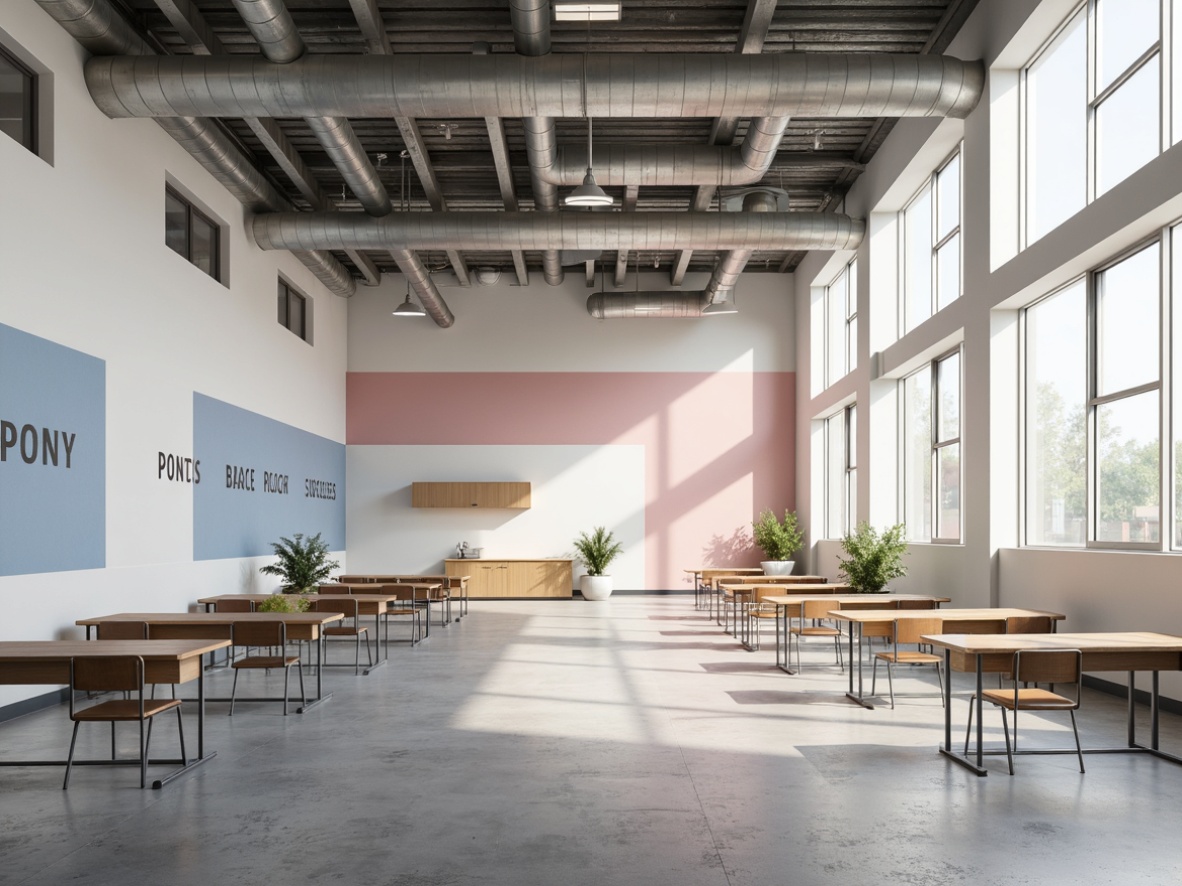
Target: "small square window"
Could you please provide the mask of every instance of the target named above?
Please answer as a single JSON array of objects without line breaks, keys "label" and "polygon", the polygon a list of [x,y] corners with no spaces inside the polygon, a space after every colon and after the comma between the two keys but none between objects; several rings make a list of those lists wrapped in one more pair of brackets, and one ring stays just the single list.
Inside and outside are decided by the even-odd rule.
[{"label": "small square window", "polygon": [[277,315],[279,324],[295,334],[305,341],[309,340],[308,331],[307,298],[282,280],[278,281]]},{"label": "small square window", "polygon": [[220,229],[218,225],[172,188],[166,188],[165,203],[165,244],[214,279],[220,279],[220,257],[219,253]]}]

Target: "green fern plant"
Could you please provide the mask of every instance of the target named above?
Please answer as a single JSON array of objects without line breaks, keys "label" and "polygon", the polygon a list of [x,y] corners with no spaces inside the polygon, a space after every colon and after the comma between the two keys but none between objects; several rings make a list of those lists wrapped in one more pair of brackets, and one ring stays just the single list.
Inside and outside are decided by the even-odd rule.
[{"label": "green fern plant", "polygon": [[279,541],[271,544],[278,562],[260,568],[261,573],[280,577],[283,584],[283,592],[287,594],[311,591],[331,576],[332,572],[339,568],[339,561],[329,560],[329,544],[323,540],[320,533],[306,538],[302,533],[296,533],[292,539],[281,537]]},{"label": "green fern plant", "polygon": [[622,544],[614,540],[614,533],[607,531],[604,526],[594,528],[591,534],[583,533],[573,543],[579,558],[587,566],[587,575],[598,576],[605,574],[606,567],[624,550]]},{"label": "green fern plant", "polygon": [[857,593],[872,593],[881,591],[892,579],[907,575],[907,570],[901,560],[908,546],[904,538],[904,524],[900,523],[885,529],[881,535],[867,523],[859,523],[855,532],[842,538],[841,545],[848,558],[839,557],[839,572]]},{"label": "green fern plant", "polygon": [[800,530],[796,513],[791,511],[786,511],[782,523],[770,509],[763,509],[757,520],[752,523],[754,540],[757,546],[763,550],[768,561],[791,561],[798,550],[802,547],[804,539]]}]

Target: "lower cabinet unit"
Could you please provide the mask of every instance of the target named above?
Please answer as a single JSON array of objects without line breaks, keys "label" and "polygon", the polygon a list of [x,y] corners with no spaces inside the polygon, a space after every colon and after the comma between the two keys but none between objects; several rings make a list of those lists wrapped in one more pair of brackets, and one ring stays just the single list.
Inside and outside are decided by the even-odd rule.
[{"label": "lower cabinet unit", "polygon": [[556,597],[571,597],[573,592],[573,567],[570,559],[551,559],[533,560],[445,559],[445,571],[448,576],[469,576],[468,589],[469,598]]}]

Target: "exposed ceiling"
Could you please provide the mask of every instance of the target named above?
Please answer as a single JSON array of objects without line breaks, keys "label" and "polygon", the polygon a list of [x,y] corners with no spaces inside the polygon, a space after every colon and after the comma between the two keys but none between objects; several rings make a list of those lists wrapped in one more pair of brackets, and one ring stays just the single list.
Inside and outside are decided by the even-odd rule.
[{"label": "exposed ceiling", "polygon": [[[162,55],[260,56],[259,27],[248,28],[243,11],[269,17],[276,7],[287,10],[297,32],[296,55],[427,54],[542,55],[547,42],[550,55],[683,53],[699,55],[803,52],[941,54],[978,0],[922,0],[910,3],[863,0],[624,0],[621,22],[556,22],[542,0],[399,2],[392,0],[109,0],[155,52]],[[531,172],[526,121],[519,117],[351,117],[347,121],[395,211],[464,213],[544,210],[572,187],[552,184],[547,199]],[[893,117],[792,118],[787,121],[768,167],[755,184],[787,191],[792,212],[833,212],[891,130]],[[344,176],[349,162],[334,162],[314,128],[343,115],[324,107],[322,118],[282,117],[273,121],[224,116],[218,123],[294,209],[380,213],[363,202]],[[744,118],[669,115],[652,118],[596,116],[593,157],[605,165],[614,150],[743,144],[754,121]],[[482,248],[417,250],[418,268],[433,274],[451,271],[465,284],[499,271],[503,279],[556,281],[555,250],[547,268],[542,250]],[[600,181],[616,203],[611,211],[645,212],[715,211],[722,197],[738,189],[688,183],[634,184]],[[600,253],[609,275],[622,284],[624,266],[660,267],[679,286],[686,272],[715,271],[728,255],[728,249],[658,248]],[[405,271],[415,257],[385,249],[330,249],[354,278],[375,280],[374,271]],[[785,273],[796,268],[806,251],[773,248],[751,250],[737,266],[747,272]],[[586,148],[587,122],[581,115],[553,117],[557,150],[571,152],[572,164]],[[582,277],[588,270],[570,251],[558,263]],[[266,57],[281,62],[282,48],[270,47]],[[544,21],[547,34],[522,33]],[[47,8],[62,0],[38,0]]]}]

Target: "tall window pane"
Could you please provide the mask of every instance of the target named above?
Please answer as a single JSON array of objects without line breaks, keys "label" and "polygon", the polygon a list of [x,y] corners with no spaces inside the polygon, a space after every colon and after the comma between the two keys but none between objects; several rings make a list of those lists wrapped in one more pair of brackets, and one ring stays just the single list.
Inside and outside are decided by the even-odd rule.
[{"label": "tall window pane", "polygon": [[1098,394],[1102,396],[1156,381],[1159,377],[1159,277],[1160,247],[1155,243],[1097,275],[1098,369],[1097,374]]},{"label": "tall window pane", "polygon": [[932,200],[931,187],[927,185],[904,211],[904,278],[905,330],[913,329],[931,316],[932,304]]},{"label": "tall window pane", "polygon": [[1081,10],[1046,51],[1026,71],[1026,184],[1027,242],[1035,241],[1084,207],[1087,197],[1087,40],[1085,15]]},{"label": "tall window pane", "polygon": [[[1174,548],[1182,548],[1182,238],[1182,225],[1174,227],[1171,233],[1172,252],[1171,275],[1172,310],[1171,315],[1173,319],[1171,340],[1173,376],[1172,397],[1173,401],[1171,438],[1173,442],[1174,525],[1173,544]],[[1182,8],[1182,0],[1177,5]]]},{"label": "tall window pane", "polygon": [[844,269],[828,288],[827,298],[829,318],[827,323],[829,340],[827,346],[827,382],[831,384],[846,374],[846,355],[845,351],[846,333],[845,319],[846,315],[847,284],[848,274]]},{"label": "tall window pane", "polygon": [[826,443],[827,455],[826,472],[827,476],[826,527],[827,537],[833,539],[840,538],[844,535],[846,522],[844,509],[845,499],[845,414],[844,410],[826,419]]},{"label": "tall window pane", "polygon": [[937,215],[936,242],[942,240],[959,227],[961,218],[960,200],[961,182],[960,170],[961,166],[960,154],[956,154],[937,175]]},{"label": "tall window pane", "polygon": [[857,285],[858,267],[856,259],[849,264],[846,270],[847,291],[846,296],[846,373],[853,371],[857,365],[857,321],[858,299]]},{"label": "tall window pane", "polygon": [[1097,540],[1117,542],[1157,542],[1160,537],[1160,496],[1159,421],[1158,392],[1152,391],[1100,405],[1097,411]]},{"label": "tall window pane", "polygon": [[1029,308],[1026,312],[1025,353],[1026,364],[1025,385],[1026,543],[1033,545],[1082,545],[1086,544],[1087,459],[1086,413],[1087,401],[1087,351],[1086,284],[1081,281]]},{"label": "tall window pane", "polygon": [[1097,92],[1107,88],[1158,40],[1160,0],[1097,0],[1096,7],[1097,36],[1096,41],[1096,60]]},{"label": "tall window pane", "polygon": [[1143,66],[1096,109],[1097,167],[1097,195],[1102,194],[1157,156],[1160,142],[1159,127],[1160,114],[1159,59],[1155,58]]},{"label": "tall window pane", "polygon": [[929,541],[932,536],[932,473],[931,370],[930,365],[908,377],[903,381],[904,475],[903,507],[907,538],[912,541]]},{"label": "tall window pane", "polygon": [[166,235],[166,245],[183,257],[188,257],[188,205],[170,191],[166,191],[165,205]]},{"label": "tall window pane", "polygon": [[949,238],[937,251],[937,309],[941,310],[961,295],[961,271],[960,238],[958,234]]},{"label": "tall window pane", "polygon": [[1173,58],[1172,65],[1172,86],[1171,90],[1173,130],[1173,144],[1182,141],[1182,0],[1174,0],[1171,14]]},{"label": "tall window pane", "polygon": [[954,443],[936,450],[936,473],[938,486],[937,493],[938,511],[937,538],[953,540],[960,538],[960,489],[961,485],[960,444]]},{"label": "tall window pane", "polygon": [[192,250],[191,259],[192,263],[206,273],[211,275],[215,274],[217,238],[217,228],[195,212],[192,217],[191,246]]}]

